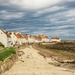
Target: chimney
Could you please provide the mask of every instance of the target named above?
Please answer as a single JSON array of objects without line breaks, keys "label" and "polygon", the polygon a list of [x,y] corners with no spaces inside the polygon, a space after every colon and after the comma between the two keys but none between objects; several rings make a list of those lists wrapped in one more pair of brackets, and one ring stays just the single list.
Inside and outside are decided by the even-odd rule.
[{"label": "chimney", "polygon": [[3,29],[3,32],[6,32],[6,29]]}]

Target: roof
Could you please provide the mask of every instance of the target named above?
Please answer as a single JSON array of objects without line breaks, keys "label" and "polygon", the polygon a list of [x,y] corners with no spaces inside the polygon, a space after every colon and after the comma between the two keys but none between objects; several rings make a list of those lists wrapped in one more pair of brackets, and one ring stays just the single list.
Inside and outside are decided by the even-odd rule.
[{"label": "roof", "polygon": [[5,36],[10,37],[10,34],[4,30],[1,30],[7,35]]},{"label": "roof", "polygon": [[59,39],[61,38],[55,37],[50,38],[53,39]]},{"label": "roof", "polygon": [[26,35],[24,35],[24,37],[27,41],[28,40],[28,36]]},{"label": "roof", "polygon": [[41,35],[38,36],[42,39],[47,38],[47,36]]},{"label": "roof", "polygon": [[23,37],[19,34],[14,34],[17,38],[21,38]]}]

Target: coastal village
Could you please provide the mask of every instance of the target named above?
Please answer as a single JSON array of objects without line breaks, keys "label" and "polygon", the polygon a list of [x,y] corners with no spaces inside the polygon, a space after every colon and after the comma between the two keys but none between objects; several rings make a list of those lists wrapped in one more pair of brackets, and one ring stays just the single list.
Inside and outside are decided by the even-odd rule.
[{"label": "coastal village", "polygon": [[0,75],[75,75],[75,13],[75,0],[0,0]]},{"label": "coastal village", "polygon": [[42,35],[35,36],[26,34],[22,35],[21,32],[8,32],[4,29],[2,30],[0,30],[0,42],[6,47],[10,47],[16,45],[21,45],[27,43],[36,43],[45,42],[43,43],[50,42],[55,42],[53,41],[57,42],[60,42],[61,40],[61,39],[57,37],[52,37],[51,40],[48,36]]},{"label": "coastal village", "polygon": [[[44,35],[40,35],[37,36],[25,34],[24,35],[20,32],[8,32],[4,29],[5,30],[0,30],[0,44],[1,42],[4,46],[0,51],[0,75],[64,75],[62,74],[67,75],[75,75],[75,66],[74,64],[70,64],[70,65],[67,63],[75,63],[75,54],[74,54],[69,51],[66,50],[69,49],[70,49],[69,46],[74,46],[74,47],[71,47],[74,48],[75,46],[74,44],[70,45],[70,43],[68,42],[64,43],[63,41],[61,44],[61,39],[57,37],[48,38],[50,37]],[[70,60],[69,56],[71,57],[72,56],[72,57]],[[64,55],[64,51],[65,49],[65,53]],[[72,55],[68,55],[69,53]],[[74,69],[70,69],[72,68],[74,67]],[[57,42],[56,43],[56,44],[53,43]],[[40,44],[37,43],[42,43]],[[67,47],[67,49],[65,48]],[[62,51],[62,55],[61,53]],[[35,44],[32,44],[33,43]],[[68,43],[68,46],[67,45]]]}]

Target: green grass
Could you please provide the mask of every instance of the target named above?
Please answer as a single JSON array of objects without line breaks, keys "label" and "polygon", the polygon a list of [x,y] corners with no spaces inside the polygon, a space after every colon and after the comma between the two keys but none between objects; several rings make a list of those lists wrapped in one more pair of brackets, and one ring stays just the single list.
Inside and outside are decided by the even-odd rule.
[{"label": "green grass", "polygon": [[11,56],[11,55],[16,53],[16,50],[12,47],[8,48],[3,49],[3,50],[0,54],[0,61],[4,61],[7,57]]}]

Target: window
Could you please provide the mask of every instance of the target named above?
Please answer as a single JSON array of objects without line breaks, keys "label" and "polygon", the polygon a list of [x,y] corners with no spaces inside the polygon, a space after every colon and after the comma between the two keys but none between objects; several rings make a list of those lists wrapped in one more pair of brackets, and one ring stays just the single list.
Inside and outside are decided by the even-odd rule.
[{"label": "window", "polygon": [[13,45],[13,43],[10,44]]}]

